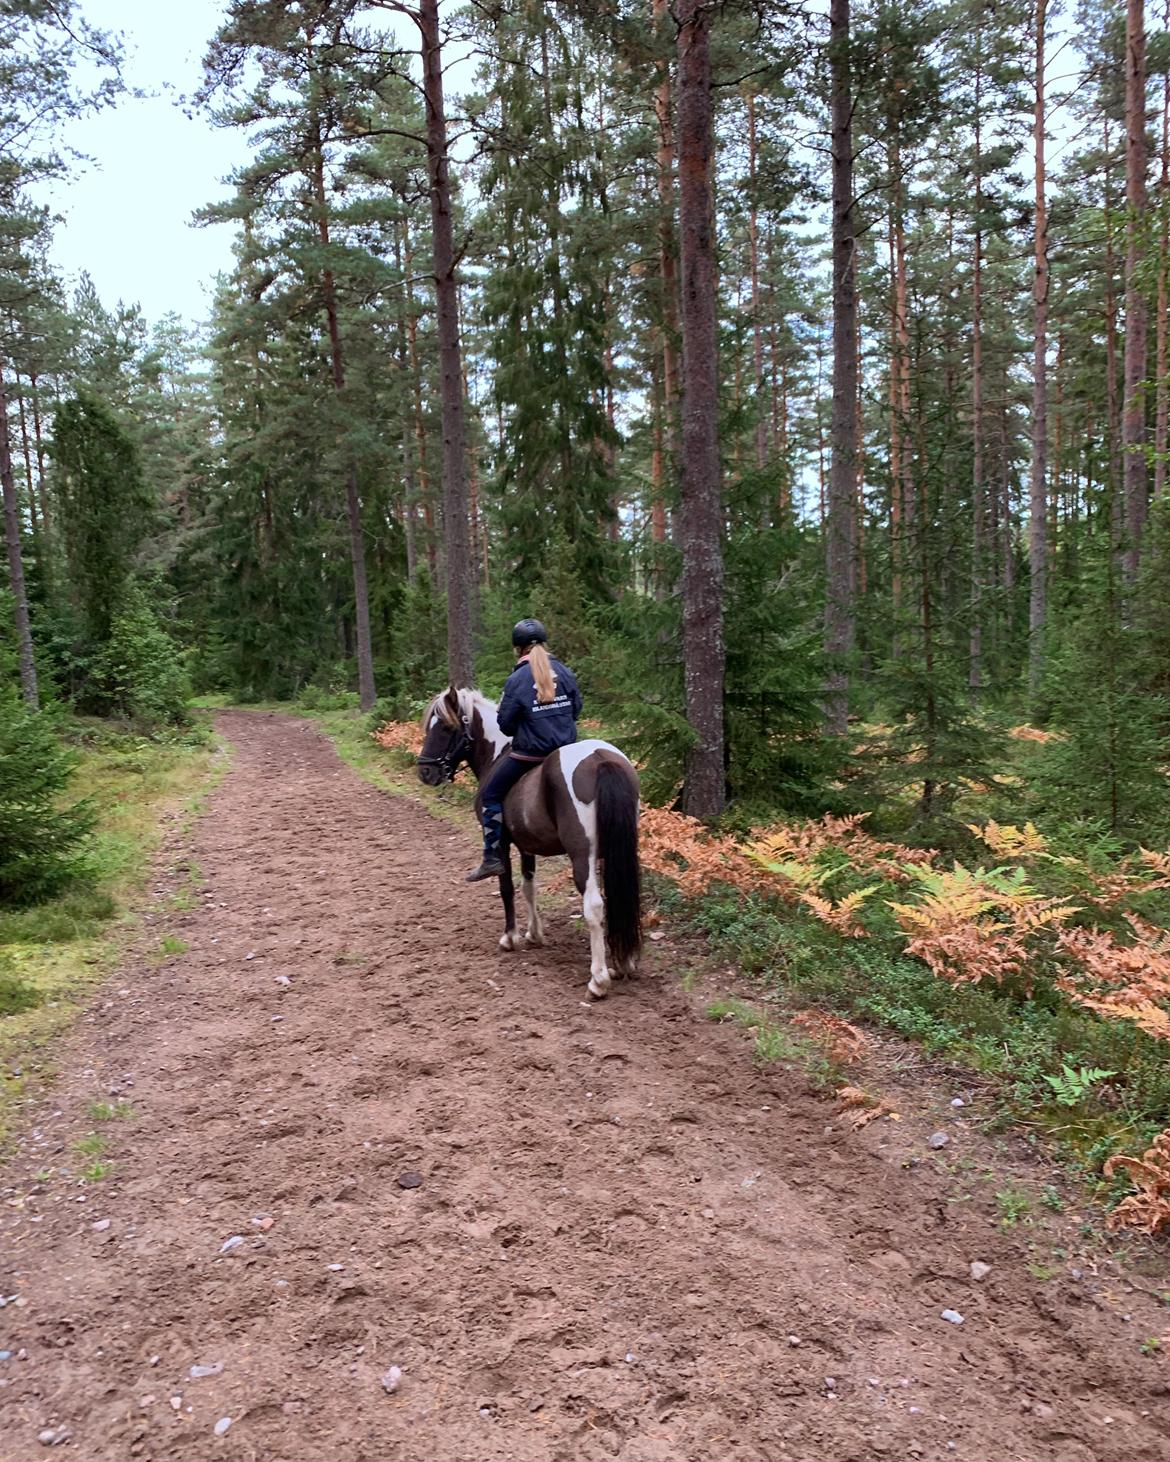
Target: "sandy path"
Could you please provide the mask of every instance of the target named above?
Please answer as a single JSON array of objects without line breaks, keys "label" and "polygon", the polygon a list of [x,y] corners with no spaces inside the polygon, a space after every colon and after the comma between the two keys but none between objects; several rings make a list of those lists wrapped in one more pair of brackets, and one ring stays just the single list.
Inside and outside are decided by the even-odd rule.
[{"label": "sandy path", "polygon": [[[158,925],[189,942],[185,955],[120,971],[64,1049],[65,1074],[10,1167],[0,1239],[3,1295],[23,1298],[0,1311],[0,1458],[43,1457],[42,1430],[66,1429],[54,1451],[95,1461],[119,1458],[382,1462],[392,1459],[853,1459],[1170,1459],[1166,1371],[1137,1362],[1134,1332],[1085,1285],[1033,1281],[1014,1243],[987,1233],[926,1171],[907,1172],[860,1137],[826,1127],[832,1112],[793,1074],[754,1071],[741,1036],[699,1020],[672,979],[649,976],[586,1009],[587,944],[582,927],[554,905],[546,951],[502,955],[495,894],[462,887],[473,838],[361,782],[307,724],[275,716],[224,714],[237,759],[195,832],[191,852],[205,879],[197,908]],[[38,1168],[81,1164],[68,1145],[91,1127],[86,1103],[111,1091],[133,1100],[134,1119],[108,1124],[115,1172],[99,1186],[34,1178]],[[982,1254],[996,1266],[982,1286],[970,1283],[967,1263]],[[396,1395],[379,1384],[391,1364],[404,1372]],[[967,1317],[961,1329],[939,1317],[952,1304]],[[191,1380],[192,1365],[223,1368]]]}]

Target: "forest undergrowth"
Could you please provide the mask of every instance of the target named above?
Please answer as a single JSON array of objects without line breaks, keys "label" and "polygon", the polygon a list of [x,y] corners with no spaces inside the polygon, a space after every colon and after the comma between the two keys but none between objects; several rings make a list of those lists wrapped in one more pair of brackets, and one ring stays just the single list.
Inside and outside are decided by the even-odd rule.
[{"label": "forest undergrowth", "polygon": [[[8,1119],[14,1107],[53,1072],[52,1038],[68,1028],[88,991],[109,973],[133,928],[157,848],[167,827],[199,815],[207,791],[226,764],[225,754],[201,723],[178,734],[148,736],[94,719],[75,718],[63,726],[63,737],[76,756],[76,768],[68,792],[69,802],[86,808],[94,827],[78,850],[74,875],[58,895],[28,907],[0,909],[0,1144],[6,1139]],[[175,897],[193,899],[200,872],[192,866],[187,871],[190,888]]]},{"label": "forest undergrowth", "polygon": [[[854,1019],[918,1042],[927,1052],[989,1078],[1000,1120],[1036,1131],[1114,1201],[1112,1221],[1155,1233],[1170,1222],[1170,853],[1152,849],[1121,850],[1106,839],[1043,833],[1030,820],[1016,825],[986,815],[961,826],[967,854],[891,841],[869,831],[867,814],[776,821],[736,833],[714,830],[676,810],[643,806],[640,847],[659,911],[692,926],[781,1002],[804,1035],[837,1055]],[[383,764],[411,767],[421,739],[417,723],[392,721],[366,738],[391,754]],[[1034,740],[1023,727],[1015,740],[1026,750]]]}]

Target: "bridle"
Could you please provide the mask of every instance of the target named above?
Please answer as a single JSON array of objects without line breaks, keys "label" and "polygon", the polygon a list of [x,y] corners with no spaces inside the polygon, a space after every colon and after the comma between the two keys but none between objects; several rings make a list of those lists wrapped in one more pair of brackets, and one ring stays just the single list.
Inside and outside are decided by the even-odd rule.
[{"label": "bridle", "polygon": [[464,760],[468,760],[472,742],[468,716],[462,715],[459,727],[451,728],[451,735],[446,747],[439,756],[418,755],[418,765],[439,767],[444,781],[453,781],[460,766]]}]

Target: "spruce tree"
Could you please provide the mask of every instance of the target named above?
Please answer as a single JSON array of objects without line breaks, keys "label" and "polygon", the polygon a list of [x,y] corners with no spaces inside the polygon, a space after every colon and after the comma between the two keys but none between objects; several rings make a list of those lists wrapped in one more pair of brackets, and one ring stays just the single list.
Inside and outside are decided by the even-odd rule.
[{"label": "spruce tree", "polygon": [[93,824],[93,812],[85,803],[62,804],[74,769],[74,760],[59,738],[57,720],[47,712],[34,710],[24,703],[11,685],[0,684],[0,905],[17,906],[34,903],[52,895],[83,872],[78,860],[79,846]]},{"label": "spruce tree", "polygon": [[70,586],[81,627],[94,646],[108,642],[114,615],[134,568],[139,548],[152,524],[155,502],[144,476],[136,444],[109,407],[90,395],[80,394],[57,408],[50,451],[55,467],[56,496],[69,570]]}]

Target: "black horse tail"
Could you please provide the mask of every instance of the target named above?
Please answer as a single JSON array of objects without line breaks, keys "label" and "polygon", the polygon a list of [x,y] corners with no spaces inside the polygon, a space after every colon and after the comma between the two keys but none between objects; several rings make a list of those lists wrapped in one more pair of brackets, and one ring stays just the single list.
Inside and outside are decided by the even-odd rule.
[{"label": "black horse tail", "polygon": [[598,769],[596,787],[598,856],[602,862],[603,888],[606,910],[607,943],[616,964],[627,965],[637,956],[642,944],[640,867],[638,855],[638,794],[624,766],[615,762],[603,762]]}]

